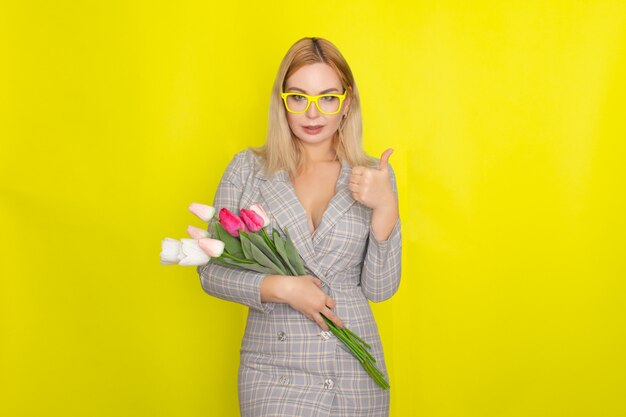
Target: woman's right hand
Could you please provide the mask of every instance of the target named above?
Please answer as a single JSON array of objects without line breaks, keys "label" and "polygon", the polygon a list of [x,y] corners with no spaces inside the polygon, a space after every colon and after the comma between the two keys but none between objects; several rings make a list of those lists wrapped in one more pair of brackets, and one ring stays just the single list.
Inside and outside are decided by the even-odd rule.
[{"label": "woman's right hand", "polygon": [[335,301],[329,296],[321,290],[322,282],[316,277],[310,275],[294,276],[269,275],[263,279],[261,287],[261,300],[286,303],[319,325],[324,331],[330,330],[321,315],[322,314],[340,328],[344,326],[342,321],[331,309],[336,306]]}]

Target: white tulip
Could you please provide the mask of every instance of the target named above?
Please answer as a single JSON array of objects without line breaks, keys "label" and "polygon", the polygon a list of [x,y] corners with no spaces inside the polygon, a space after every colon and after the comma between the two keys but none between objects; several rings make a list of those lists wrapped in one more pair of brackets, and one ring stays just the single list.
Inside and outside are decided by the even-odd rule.
[{"label": "white tulip", "polygon": [[162,250],[160,254],[160,263],[163,265],[167,265],[178,264],[179,260],[179,253],[180,255],[182,245],[180,241],[168,237],[162,240]]},{"label": "white tulip", "polygon": [[178,264],[182,266],[194,266],[203,265],[209,262],[210,258],[199,246],[197,240],[184,238],[180,240],[169,238],[165,238],[162,242],[162,250],[160,254],[160,263],[163,265],[167,265]]},{"label": "white tulip", "polygon": [[182,243],[182,247],[181,254],[179,254],[180,262],[179,260],[179,265],[184,266],[193,266],[204,265],[210,261],[210,257],[199,247],[198,240],[193,239],[181,238]]}]

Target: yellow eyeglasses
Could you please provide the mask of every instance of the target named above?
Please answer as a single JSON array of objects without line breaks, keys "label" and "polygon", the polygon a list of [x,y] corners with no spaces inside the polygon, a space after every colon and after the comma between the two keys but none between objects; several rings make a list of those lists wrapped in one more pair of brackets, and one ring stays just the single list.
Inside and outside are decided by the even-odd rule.
[{"label": "yellow eyeglasses", "polygon": [[313,96],[298,92],[281,93],[281,96],[284,101],[287,111],[296,114],[301,114],[306,112],[313,101],[317,108],[321,113],[330,115],[339,113],[342,107],[343,102],[347,94],[347,90],[342,94],[325,94]]}]

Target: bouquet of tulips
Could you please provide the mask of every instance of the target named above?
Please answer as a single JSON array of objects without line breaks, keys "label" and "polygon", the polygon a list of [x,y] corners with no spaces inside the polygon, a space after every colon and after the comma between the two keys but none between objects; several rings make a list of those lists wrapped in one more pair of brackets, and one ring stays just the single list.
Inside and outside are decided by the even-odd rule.
[{"label": "bouquet of tulips", "polygon": [[[212,226],[214,237],[206,230],[191,226],[186,229],[191,238],[178,240],[166,238],[162,241],[161,264],[166,265],[176,264],[188,266],[201,265],[212,262],[225,266],[240,268],[274,275],[306,275],[302,261],[286,228],[284,239],[275,229],[269,236],[265,229],[270,223],[269,218],[261,206],[256,204],[246,209],[241,208],[239,216],[224,208],[220,209],[216,219],[214,207],[193,202],[188,209],[198,217]],[[331,331],[359,361],[367,372],[382,389],[389,389],[389,383],[375,364],[376,360],[368,351],[372,347],[347,328],[338,328],[332,321],[321,315]]]}]

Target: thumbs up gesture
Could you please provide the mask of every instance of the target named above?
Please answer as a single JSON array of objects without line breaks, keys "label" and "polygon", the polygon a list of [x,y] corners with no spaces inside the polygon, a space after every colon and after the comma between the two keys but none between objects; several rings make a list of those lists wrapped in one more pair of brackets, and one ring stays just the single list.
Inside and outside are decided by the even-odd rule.
[{"label": "thumbs up gesture", "polygon": [[388,159],[394,149],[389,148],[383,152],[378,168],[370,168],[362,166],[357,166],[352,168],[350,178],[350,182],[348,186],[352,193],[353,198],[358,202],[370,208],[375,209],[383,207],[392,207],[396,202],[388,168]]}]

